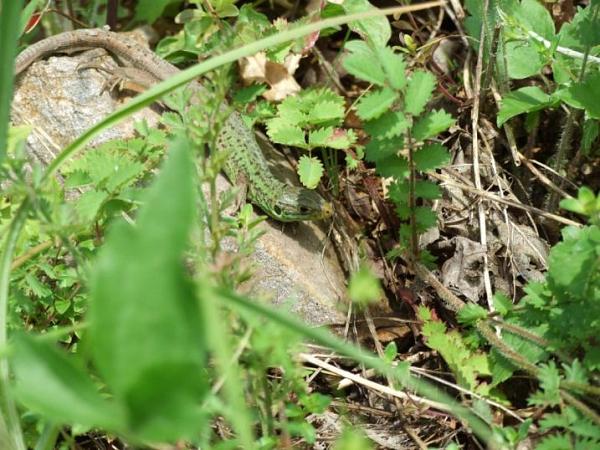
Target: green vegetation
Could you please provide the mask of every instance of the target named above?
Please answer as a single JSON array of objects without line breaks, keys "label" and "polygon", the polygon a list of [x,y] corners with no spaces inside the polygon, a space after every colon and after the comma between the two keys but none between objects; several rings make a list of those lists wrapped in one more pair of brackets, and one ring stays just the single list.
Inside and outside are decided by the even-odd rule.
[{"label": "green vegetation", "polygon": [[[264,449],[329,447],[341,450],[383,448],[381,436],[407,435],[406,447],[517,449],[522,444],[539,450],[600,448],[600,204],[598,136],[600,115],[600,2],[556,2],[532,0],[464,1],[465,18],[427,3],[409,14],[393,16],[406,9],[379,10],[366,0],[328,2],[303,13],[285,2],[138,0],[134,6],[108,1],[66,2],[77,20],[101,27],[111,15],[120,25],[155,24],[175,30],[156,45],[158,55],[188,69],[136,96],[67,145],[48,166],[31,161],[25,141],[36,125],[9,124],[10,96],[0,98],[0,447],[13,450],[77,449],[87,437],[117,448]],[[215,151],[217,136],[233,107],[297,162],[298,183],[327,197],[336,207],[327,236],[347,258],[348,292],[353,316],[344,336],[310,326],[290,313],[237,290],[256,275],[249,261],[265,231],[250,204],[239,205],[239,185],[219,194],[216,182],[232,153]],[[42,0],[27,3],[0,1],[0,60],[13,61],[18,37],[46,5]],[[85,150],[93,137],[151,104],[163,110],[158,127],[137,121],[133,140],[113,140]],[[444,70],[431,53],[445,35],[465,44]],[[39,17],[45,31],[59,32],[67,19],[49,10]],[[0,67],[0,92],[12,92],[12,67]],[[202,74],[205,91],[197,97],[185,85]],[[353,388],[343,387],[348,370],[356,376]],[[529,275],[538,255],[543,274]],[[571,222],[558,233],[553,219]],[[470,282],[476,299],[459,290]],[[370,434],[374,422],[386,431]],[[460,249],[461,238],[476,250]],[[326,82],[302,88],[316,78]],[[476,254],[476,270],[467,264]],[[471,184],[473,164],[479,172]],[[479,176],[490,182],[481,189]]]}]

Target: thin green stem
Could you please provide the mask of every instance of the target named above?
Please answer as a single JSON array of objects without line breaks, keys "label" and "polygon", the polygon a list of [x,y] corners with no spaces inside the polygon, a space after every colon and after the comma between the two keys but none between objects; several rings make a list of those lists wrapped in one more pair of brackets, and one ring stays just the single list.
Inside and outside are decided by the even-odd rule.
[{"label": "thin green stem", "polygon": [[410,245],[411,261],[416,262],[419,258],[419,251],[417,227],[416,208],[416,168],[414,162],[414,143],[409,129],[406,135],[407,140],[409,175],[409,187],[408,198],[410,233]]},{"label": "thin green stem", "polygon": [[44,426],[42,433],[35,446],[35,450],[51,450],[55,449],[55,445],[60,431],[60,427],[52,423],[47,422]]},{"label": "thin green stem", "polygon": [[[0,262],[0,349],[7,348],[8,298],[12,258],[20,232],[26,220],[29,207],[29,199],[25,199],[17,211],[6,238],[6,246]],[[25,450],[25,446],[20,426],[17,410],[9,388],[10,379],[9,372],[9,364],[7,358],[0,358],[0,392],[2,404],[2,409],[4,413],[8,432],[11,440],[11,447],[20,450]]]}]

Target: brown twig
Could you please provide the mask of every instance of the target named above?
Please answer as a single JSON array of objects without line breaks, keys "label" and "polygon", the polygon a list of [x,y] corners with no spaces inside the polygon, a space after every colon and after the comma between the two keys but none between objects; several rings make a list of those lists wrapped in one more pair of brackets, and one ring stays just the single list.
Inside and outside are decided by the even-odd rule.
[{"label": "brown twig", "polygon": [[491,193],[463,184],[455,182],[446,176],[434,173],[430,173],[429,176],[443,182],[444,184],[462,189],[468,192],[493,201],[526,211],[566,225],[579,227],[583,226],[579,223],[555,214],[549,213],[538,208],[520,203],[519,202],[500,197]]}]

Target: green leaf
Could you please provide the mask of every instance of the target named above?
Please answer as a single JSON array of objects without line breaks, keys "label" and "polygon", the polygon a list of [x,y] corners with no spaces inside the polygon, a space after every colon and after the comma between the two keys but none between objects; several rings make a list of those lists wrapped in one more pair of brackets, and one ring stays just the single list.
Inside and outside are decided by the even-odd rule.
[{"label": "green leaf", "polygon": [[405,97],[405,113],[415,116],[421,115],[426,105],[431,98],[432,92],[436,85],[436,78],[429,72],[421,70],[416,70],[409,79]]},{"label": "green leaf", "polygon": [[386,78],[389,84],[394,90],[399,91],[403,90],[406,85],[407,80],[406,77],[406,64],[401,53],[395,53],[392,48],[387,46],[383,48],[377,48],[375,49],[386,76]]},{"label": "green leaf", "polygon": [[423,232],[433,227],[437,226],[437,215],[431,208],[424,206],[419,206],[415,208],[415,214],[417,225],[417,232]]},{"label": "green leaf", "polygon": [[547,364],[540,364],[538,376],[540,383],[540,387],[541,389],[529,397],[528,402],[531,405],[536,405],[551,406],[560,404],[561,400],[559,391],[560,385],[560,374],[554,362],[552,360]]},{"label": "green leaf", "polygon": [[405,157],[394,156],[383,158],[376,163],[376,171],[380,176],[385,177],[393,177],[398,179],[402,179],[407,177],[409,173],[408,162]]},{"label": "green leaf", "polygon": [[555,32],[554,23],[548,10],[537,0],[522,0],[518,8],[517,7],[514,11],[515,18],[529,31],[533,31],[540,35],[548,40],[552,40]]},{"label": "green leaf", "polygon": [[206,391],[206,380],[203,371],[205,356],[203,329],[193,284],[189,281],[182,261],[195,215],[194,196],[195,192],[194,167],[188,150],[193,144],[186,139],[177,137],[170,146],[167,161],[157,180],[147,193],[145,206],[140,210],[136,226],[121,222],[113,227],[92,271],[90,317],[90,346],[96,366],[116,398],[127,406],[130,430],[141,439],[156,441],[166,441],[194,436],[198,431],[203,415],[198,406]]},{"label": "green leaf", "polygon": [[509,119],[523,113],[527,113],[544,109],[552,106],[555,102],[552,96],[548,95],[536,86],[527,86],[511,92],[503,96],[497,118],[497,125],[501,126]]},{"label": "green leaf", "polygon": [[378,301],[382,295],[381,285],[379,280],[367,266],[362,265],[358,271],[351,275],[348,287],[348,293],[350,298],[353,302],[361,307],[364,307],[371,303]]},{"label": "green leaf", "polygon": [[296,98],[301,105],[303,110],[310,113],[315,107],[319,107],[323,103],[332,103],[341,108],[341,111],[337,113],[342,117],[345,104],[345,99],[335,92],[328,88],[313,88],[302,91],[298,96],[287,98]]},{"label": "green leaf", "polygon": [[273,119],[267,122],[267,126],[270,123],[276,123],[278,128],[285,126],[304,126],[308,120],[305,104],[299,95],[297,96],[292,96],[288,97],[277,107],[278,117],[277,119]]},{"label": "green leaf", "polygon": [[52,296],[52,291],[45,285],[38,280],[36,276],[32,273],[28,273],[25,277],[26,285],[31,291],[33,295],[39,298],[46,298]]},{"label": "green leaf", "polygon": [[396,157],[401,149],[404,147],[404,139],[401,137],[396,137],[391,139],[382,139],[384,140],[373,139],[366,145],[365,149],[366,155],[366,159],[371,162],[378,164],[384,159],[391,157]]},{"label": "green leaf", "polygon": [[359,79],[381,86],[385,84],[386,77],[382,67],[377,56],[364,41],[356,40],[347,42],[344,47],[349,53],[343,60],[343,66],[349,73]]},{"label": "green leaf", "polygon": [[450,160],[450,155],[446,148],[441,144],[435,143],[425,145],[414,153],[413,160],[418,171],[425,172],[429,171],[445,166]]},{"label": "green leaf", "polygon": [[476,304],[468,303],[459,311],[457,315],[457,319],[460,323],[468,325],[473,325],[480,320],[486,319],[488,315],[488,311],[482,307]]},{"label": "green leaf", "polygon": [[378,118],[365,123],[364,128],[365,131],[374,138],[381,139],[390,139],[402,135],[408,128],[410,124],[405,115],[399,111],[390,111],[385,113]]},{"label": "green leaf", "polygon": [[309,148],[323,147],[332,148],[343,150],[347,149],[356,141],[356,136],[352,130],[346,130],[338,128],[329,127],[325,128],[322,128],[309,132]]},{"label": "green leaf", "polygon": [[501,316],[505,316],[512,310],[513,306],[511,299],[505,295],[501,293],[496,293],[493,297],[493,304],[495,309]]},{"label": "green leaf", "polygon": [[596,119],[600,119],[600,73],[596,71],[591,74],[581,83],[575,83],[566,89],[566,91],[561,91],[561,99],[570,105],[579,108],[584,108],[590,117]]},{"label": "green leaf", "polygon": [[427,199],[432,200],[440,198],[442,193],[438,185],[432,182],[425,180],[417,180],[415,184],[415,194],[417,198]]},{"label": "green leaf", "polygon": [[320,160],[314,157],[310,157],[306,155],[302,155],[299,160],[298,167],[298,173],[302,184],[309,189],[313,189],[316,188],[323,174],[323,166]]},{"label": "green leaf", "polygon": [[505,33],[508,36],[516,35],[517,39],[506,43],[506,53],[507,69],[509,77],[515,79],[523,79],[538,74],[546,63],[550,61],[547,58],[548,51],[543,45],[527,35],[528,32],[534,32],[552,42],[555,38],[553,21],[548,11],[536,0],[525,0],[520,3],[505,6],[504,11],[509,17],[508,23],[505,24],[507,29]]},{"label": "green leaf", "polygon": [[339,128],[335,128],[333,134],[327,143],[327,147],[342,150],[346,150],[352,145],[356,142],[356,135],[353,130],[347,130]]},{"label": "green leaf", "polygon": [[[374,47],[382,47],[386,45],[391,36],[391,27],[387,18],[383,16],[366,18],[348,24],[350,29],[358,34],[366,41],[372,43]],[[351,14],[373,10],[375,7],[370,4],[368,0],[346,0],[340,5],[347,14]]]},{"label": "green leaf", "polygon": [[506,59],[508,76],[512,79],[524,79],[538,74],[544,66],[546,62],[542,54],[538,51],[538,47],[527,41],[511,41],[506,44]]},{"label": "green leaf", "polygon": [[139,162],[129,161],[123,157],[121,162],[113,167],[113,171],[106,183],[106,188],[109,192],[113,192],[129,184],[134,181],[142,174],[145,169],[143,164]]},{"label": "green leaf", "polygon": [[349,427],[351,426],[345,428],[333,447],[333,450],[373,450],[374,446],[373,442],[368,438],[364,434],[360,427]]},{"label": "green leaf", "polygon": [[560,204],[561,208],[583,215],[590,217],[592,217],[600,211],[600,193],[597,198],[593,191],[585,186],[583,186],[579,189],[577,198],[569,198],[561,200]]},{"label": "green leaf", "polygon": [[140,0],[137,4],[134,19],[133,21],[151,24],[157,20],[162,14],[165,8],[171,4],[176,3],[182,3],[182,0]]},{"label": "green leaf", "polygon": [[582,384],[587,384],[587,372],[585,368],[579,360],[580,359],[575,359],[571,365],[567,364],[562,364],[565,371],[565,380]]},{"label": "green leaf", "polygon": [[98,390],[80,364],[75,364],[73,356],[69,357],[66,353],[50,343],[19,333],[14,340],[14,350],[12,358],[12,365],[15,375],[15,393],[18,399],[32,411],[40,414],[55,423],[69,425],[79,424],[89,427],[99,427],[117,431],[124,421],[124,413],[116,406],[103,399]]},{"label": "green leaf", "polygon": [[312,124],[318,125],[332,121],[339,121],[344,118],[345,112],[343,102],[322,101],[315,104],[308,113],[307,121]]},{"label": "green leaf", "polygon": [[363,96],[358,103],[356,107],[357,115],[364,121],[376,119],[389,110],[397,98],[397,94],[392,90],[386,87],[372,91]]},{"label": "green leaf", "polygon": [[[97,187],[103,187],[109,192],[113,192],[122,187],[132,183],[136,178],[142,174],[145,169],[143,165],[139,162],[129,160],[128,157],[115,151],[114,143],[109,144],[104,144],[97,148],[86,153],[83,157],[76,160],[71,163],[69,168],[71,172],[76,172],[80,171],[88,174],[92,183]],[[124,144],[129,146],[132,144]]]},{"label": "green leaf", "polygon": [[448,113],[443,110],[434,110],[419,119],[412,127],[412,136],[415,141],[423,141],[432,138],[445,131],[455,123],[455,119]]},{"label": "green leaf", "polygon": [[345,160],[346,168],[351,171],[355,170],[359,168],[359,162],[364,159],[364,147],[357,145],[355,148],[356,153],[354,155],[350,152],[346,152],[345,156]]},{"label": "green leaf", "polygon": [[230,17],[236,17],[239,13],[239,9],[233,4],[238,0],[211,0],[210,3],[219,17],[221,18]]},{"label": "green leaf", "polygon": [[299,403],[304,407],[307,412],[314,414],[323,414],[329,406],[332,400],[329,396],[325,395],[315,392],[315,393],[300,396]]},{"label": "green leaf", "polygon": [[83,223],[88,223],[95,219],[100,209],[109,196],[106,192],[92,190],[83,193],[77,200],[75,208],[79,218]]},{"label": "green leaf", "polygon": [[593,20],[593,8],[589,7],[579,9],[572,20],[562,25],[558,34],[560,45],[575,50],[584,51],[587,46],[593,47],[600,44],[600,29],[596,21]]},{"label": "green leaf", "polygon": [[459,385],[473,389],[477,392],[485,388],[485,386],[480,384],[477,378],[480,375],[489,375],[490,373],[488,357],[486,353],[481,353],[473,352],[468,346],[461,334],[455,330],[451,331],[447,330],[445,324],[437,320],[432,320],[430,313],[425,313],[426,308],[420,309],[419,316],[424,322],[422,329],[423,336],[426,338],[425,344],[431,348],[438,351],[456,376]]},{"label": "green leaf", "polygon": [[342,434],[335,443],[333,450],[372,450],[374,447],[372,441],[367,438],[359,428],[349,427],[344,430]]},{"label": "green leaf", "polygon": [[408,217],[410,210],[408,209],[409,191],[409,184],[408,179],[396,179],[389,187],[389,198],[395,203],[397,207],[401,207],[403,210],[406,209],[406,214],[402,213],[400,217],[403,221]]},{"label": "green leaf", "polygon": [[334,131],[333,127],[328,127],[326,128],[320,128],[309,132],[308,143],[310,148],[323,147],[327,147],[327,143],[333,135]]},{"label": "green leaf", "polygon": [[[0,16],[0,60],[5,62],[0,69],[0,92],[2,92],[0,99],[0,165],[5,162],[9,131],[13,85],[15,79],[13,69],[13,61],[17,52],[19,35],[23,29],[23,25],[22,21],[28,19],[28,17],[23,17],[23,14],[32,14],[31,5],[24,11],[22,10],[23,0],[15,0],[8,2],[2,2],[2,10]],[[21,13],[21,21],[18,19]]]},{"label": "green leaf", "polygon": [[548,281],[553,292],[561,297],[566,295],[581,299],[588,296],[588,290],[594,288],[593,280],[597,275],[600,264],[598,257],[598,244],[600,231],[595,227],[587,227],[580,229],[567,228],[563,233],[563,241],[553,247],[550,253],[549,260]]},{"label": "green leaf", "polygon": [[257,98],[267,90],[266,84],[253,84],[244,88],[237,90],[233,96],[233,101],[237,104],[244,106],[248,104],[257,100]]},{"label": "green leaf", "polygon": [[579,199],[571,198],[565,198],[567,199],[562,199],[560,202],[560,207],[563,209],[574,212],[578,214],[586,215],[585,214],[586,212],[584,206],[577,200]]},{"label": "green leaf", "polygon": [[542,438],[538,445],[536,446],[536,450],[570,450],[574,448],[572,445],[571,438],[568,434],[556,434]]},{"label": "green leaf", "polygon": [[280,118],[275,118],[267,121],[267,133],[269,137],[273,142],[285,145],[293,146],[302,148],[306,148],[306,139],[305,132],[300,127],[291,125]]},{"label": "green leaf", "polygon": [[54,308],[57,313],[62,315],[63,314],[69,309],[71,305],[71,301],[70,300],[60,299],[56,299],[54,302]]},{"label": "green leaf", "polygon": [[384,359],[388,362],[390,363],[394,361],[398,354],[398,349],[395,341],[392,341],[385,347],[384,352]]}]

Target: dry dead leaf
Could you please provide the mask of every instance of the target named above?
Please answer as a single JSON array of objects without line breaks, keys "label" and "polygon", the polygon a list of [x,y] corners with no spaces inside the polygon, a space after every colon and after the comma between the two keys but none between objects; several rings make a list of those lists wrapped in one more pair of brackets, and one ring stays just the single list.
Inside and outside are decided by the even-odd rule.
[{"label": "dry dead leaf", "polygon": [[295,94],[300,91],[301,87],[296,81],[293,76],[298,67],[302,55],[291,54],[286,57],[283,64],[273,62],[268,60],[264,52],[260,52],[252,56],[244,58],[240,61],[240,75],[243,81],[246,85],[254,83],[265,83],[271,88],[262,95],[265,99],[272,101],[280,101],[291,95]]},{"label": "dry dead leaf", "polygon": [[484,283],[482,272],[483,255],[485,251],[484,247],[480,243],[461,236],[456,236],[450,240],[455,244],[455,251],[453,256],[444,263],[441,270],[442,274],[442,279],[444,286],[448,287],[464,296],[471,301],[477,302],[484,289]]}]

